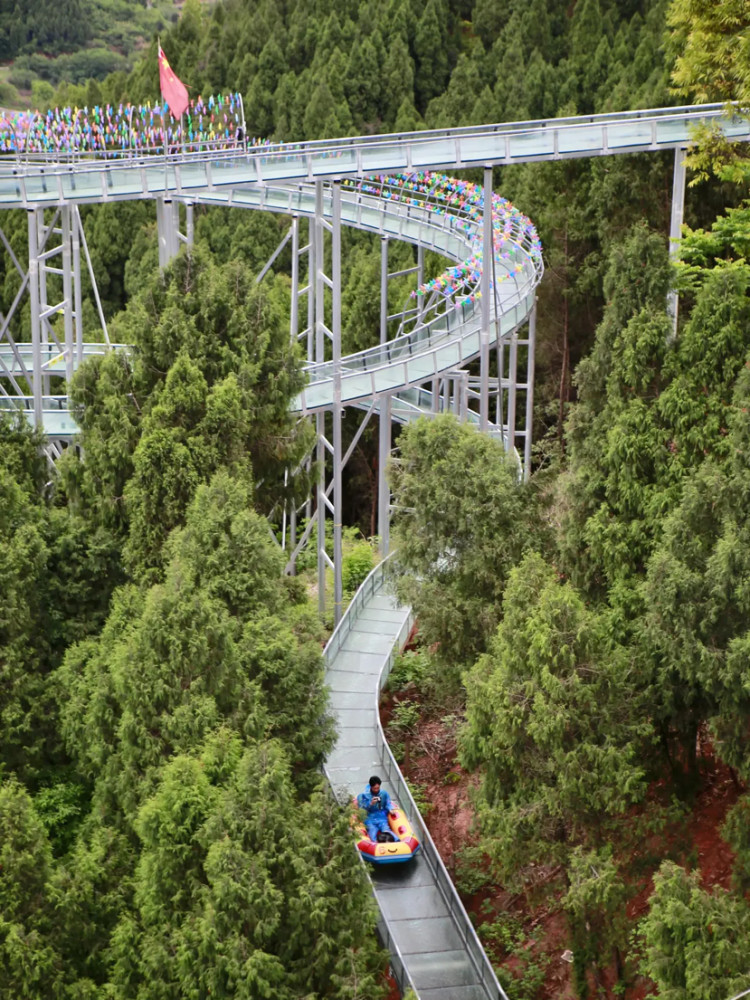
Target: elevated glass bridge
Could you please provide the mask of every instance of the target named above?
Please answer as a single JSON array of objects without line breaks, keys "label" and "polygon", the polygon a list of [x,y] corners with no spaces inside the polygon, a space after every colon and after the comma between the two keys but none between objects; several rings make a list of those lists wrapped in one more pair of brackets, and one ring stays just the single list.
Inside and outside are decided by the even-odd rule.
[{"label": "elevated glass bridge", "polygon": [[463,168],[683,148],[690,142],[691,128],[700,123],[714,123],[728,139],[750,139],[750,124],[744,117],[727,118],[726,106],[715,104],[512,123],[486,126],[301,143],[284,143],[216,149],[207,153],[127,154],[98,158],[93,154],[77,154],[60,163],[37,155],[0,157],[0,207],[28,207],[166,196],[198,200],[207,192],[250,185],[366,177],[385,173],[454,170]]}]

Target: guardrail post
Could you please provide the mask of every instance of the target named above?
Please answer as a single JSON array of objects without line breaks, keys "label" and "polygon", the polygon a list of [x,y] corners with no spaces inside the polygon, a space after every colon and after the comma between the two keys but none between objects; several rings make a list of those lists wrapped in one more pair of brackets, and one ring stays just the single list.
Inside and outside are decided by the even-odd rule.
[{"label": "guardrail post", "polygon": [[[684,210],[686,179],[685,157],[686,149],[679,147],[675,149],[670,225],[669,248],[670,257],[673,261],[678,258]],[[668,294],[668,311],[672,319],[673,328],[672,333],[673,339],[677,334],[678,312],[678,293],[672,289]]]}]

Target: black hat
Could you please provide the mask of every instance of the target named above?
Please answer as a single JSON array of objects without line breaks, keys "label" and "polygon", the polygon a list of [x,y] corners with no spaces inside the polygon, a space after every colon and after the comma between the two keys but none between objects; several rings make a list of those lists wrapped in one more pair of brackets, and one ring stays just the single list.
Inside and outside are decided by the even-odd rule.
[{"label": "black hat", "polygon": [[374,775],[369,778],[369,786],[371,787],[375,785],[379,785],[382,783],[380,777],[376,775]]}]

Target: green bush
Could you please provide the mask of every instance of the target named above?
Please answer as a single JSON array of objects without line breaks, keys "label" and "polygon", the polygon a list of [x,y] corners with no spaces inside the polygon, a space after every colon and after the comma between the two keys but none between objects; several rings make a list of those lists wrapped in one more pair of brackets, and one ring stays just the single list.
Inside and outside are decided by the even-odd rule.
[{"label": "green bush", "polygon": [[19,96],[18,91],[15,86],[9,82],[0,82],[0,106],[13,109],[17,108],[19,103]]},{"label": "green bush", "polygon": [[363,540],[356,543],[354,547],[342,560],[342,582],[344,593],[352,595],[362,583],[374,567],[374,557],[372,547],[368,541]]},{"label": "green bush", "polygon": [[408,685],[413,684],[420,690],[427,676],[429,665],[429,655],[423,650],[410,650],[397,656],[388,679],[388,689],[396,694]]}]

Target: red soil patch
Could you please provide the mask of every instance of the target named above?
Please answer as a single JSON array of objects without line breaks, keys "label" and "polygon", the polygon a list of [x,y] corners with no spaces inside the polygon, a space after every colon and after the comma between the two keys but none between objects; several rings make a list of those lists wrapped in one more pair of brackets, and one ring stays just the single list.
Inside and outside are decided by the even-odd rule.
[{"label": "red soil patch", "polygon": [[726,765],[710,757],[707,762],[710,769],[699,795],[689,823],[689,835],[697,854],[698,861],[697,865],[704,888],[719,886],[729,889],[734,861],[734,854],[719,834],[728,812],[740,796],[740,790],[732,779],[731,773]]},{"label": "red soil patch", "polygon": [[400,1000],[401,994],[397,983],[389,969],[384,978],[385,984],[388,990],[385,1000]]},{"label": "red soil patch", "polygon": [[[486,888],[463,901],[475,924],[492,923],[499,913],[510,914],[519,929],[512,955],[505,954],[500,943],[486,943],[496,962],[518,976],[530,962],[544,967],[544,980],[533,1000],[575,1000],[570,960],[567,918],[556,902],[555,881],[560,871],[537,869],[529,873],[526,894],[512,895],[501,887]],[[423,718],[411,738],[406,740],[404,770],[411,783],[419,784],[422,797],[431,804],[424,819],[449,871],[455,873],[457,851],[471,843],[474,817],[470,791],[477,778],[463,772],[456,760],[456,719],[445,719]],[[701,747],[701,786],[684,829],[665,832],[658,856],[669,855],[686,864],[696,859],[704,887],[729,887],[734,855],[719,833],[728,811],[741,795],[728,768],[712,756],[712,748],[705,743]],[[644,874],[627,905],[627,915],[633,926],[647,912],[655,868]],[[644,1000],[655,995],[653,983],[637,974],[624,995],[625,1000]],[[600,996],[614,1000],[615,969],[607,969],[602,976]],[[389,698],[381,707],[381,716],[386,727],[392,715],[394,702]],[[400,696],[414,698],[413,690]]]}]

